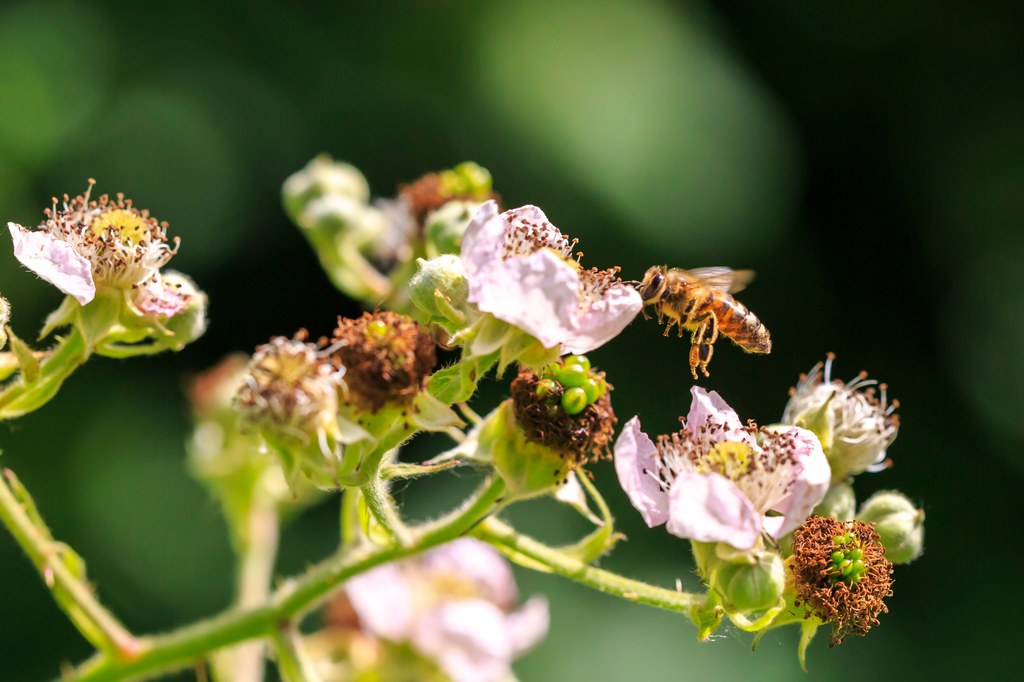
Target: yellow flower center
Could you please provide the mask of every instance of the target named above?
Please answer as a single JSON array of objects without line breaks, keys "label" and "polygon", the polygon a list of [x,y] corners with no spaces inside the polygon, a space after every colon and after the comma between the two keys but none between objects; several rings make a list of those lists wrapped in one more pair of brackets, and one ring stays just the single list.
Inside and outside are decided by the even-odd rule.
[{"label": "yellow flower center", "polygon": [[122,243],[133,246],[139,244],[148,236],[149,228],[146,220],[140,215],[132,211],[121,209],[115,209],[104,213],[94,219],[89,229],[95,237],[102,238],[106,232],[112,234]]},{"label": "yellow flower center", "polygon": [[750,446],[741,442],[721,442],[714,445],[707,454],[697,465],[696,469],[698,473],[717,473],[734,481],[749,472],[752,463]]}]

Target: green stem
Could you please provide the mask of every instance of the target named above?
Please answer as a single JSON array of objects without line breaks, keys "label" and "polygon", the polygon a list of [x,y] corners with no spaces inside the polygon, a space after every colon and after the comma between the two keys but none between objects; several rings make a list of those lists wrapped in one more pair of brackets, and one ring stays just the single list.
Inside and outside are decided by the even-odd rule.
[{"label": "green stem", "polygon": [[[237,545],[239,553],[236,606],[239,609],[255,608],[267,602],[278,546],[280,522],[276,507],[271,499],[255,499],[252,503],[242,532],[237,534]],[[254,641],[221,653],[215,659],[215,678],[224,682],[262,682],[264,675],[264,641]]]},{"label": "green stem", "polygon": [[299,621],[305,613],[314,608],[344,581],[379,565],[411,556],[466,534],[498,505],[505,491],[504,481],[495,476],[488,480],[461,506],[440,519],[411,530],[413,537],[411,544],[404,546],[377,547],[364,545],[334,556],[316,565],[301,577],[286,583],[275,592],[264,606],[248,610],[232,610],[208,620],[169,633],[144,640],[145,650],[132,661],[117,660],[103,655],[94,657],[65,676],[64,682],[107,682],[143,679],[185,667],[216,649],[253,638],[273,636],[282,623]]},{"label": "green stem", "polygon": [[384,481],[379,478],[374,478],[360,488],[368,509],[376,522],[385,530],[392,539],[402,545],[409,544],[411,539],[408,527],[404,524]]},{"label": "green stem", "polygon": [[58,604],[76,623],[93,644],[113,654],[115,659],[128,660],[142,653],[142,644],[120,622],[101,605],[84,579],[74,574],[62,558],[62,553],[69,551],[53,539],[39,518],[34,518],[28,507],[32,504],[31,500],[20,501],[8,483],[18,489],[22,489],[11,471],[4,470],[0,483],[0,518],[30,559],[36,566]]},{"label": "green stem", "polygon": [[53,350],[41,365],[40,374],[34,381],[27,383],[23,377],[0,391],[0,420],[15,418],[37,409],[54,397],[65,379],[73,373],[87,358],[89,354],[85,340],[77,327],[73,327]]},{"label": "green stem", "polygon": [[299,633],[293,625],[285,624],[275,632],[273,639],[277,656],[277,664],[282,682],[321,682],[321,678],[314,667],[303,647]]},{"label": "green stem", "polygon": [[567,556],[555,549],[519,533],[509,526],[491,517],[478,525],[473,531],[473,535],[493,545],[510,549],[514,554],[522,556],[556,573],[599,591],[637,603],[647,604],[661,609],[689,614],[691,608],[704,604],[707,595],[677,591],[658,587],[604,570]]}]

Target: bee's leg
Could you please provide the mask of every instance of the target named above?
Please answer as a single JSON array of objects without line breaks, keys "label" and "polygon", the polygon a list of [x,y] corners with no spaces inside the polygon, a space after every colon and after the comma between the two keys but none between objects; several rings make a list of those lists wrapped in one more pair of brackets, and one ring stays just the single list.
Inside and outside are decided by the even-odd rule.
[{"label": "bee's leg", "polygon": [[[672,315],[668,315],[668,321],[665,327],[663,335],[667,337],[673,325],[674,324],[679,326],[681,336],[682,326],[679,324],[680,320]],[[659,314],[659,324],[663,315]]]},{"label": "bee's leg", "polygon": [[704,343],[694,347],[698,349],[698,356],[700,368],[705,377],[710,377],[707,367],[712,357],[714,346],[710,343]]},{"label": "bee's leg", "polygon": [[694,378],[697,378],[697,367],[699,366],[705,377],[710,377],[707,367],[713,354],[713,344],[717,340],[718,332],[717,319],[713,313],[709,313],[701,319],[699,325],[691,337],[691,347],[689,357],[691,372]]},{"label": "bee's leg", "polygon": [[651,319],[651,316],[647,313],[646,306],[644,306],[640,309],[644,319],[647,320]]},{"label": "bee's leg", "polygon": [[[701,363],[700,358],[700,350],[703,346],[694,343],[691,346],[689,353],[689,364],[692,376],[695,381],[698,377],[697,368]],[[706,375],[706,368],[702,367],[702,369]]]}]

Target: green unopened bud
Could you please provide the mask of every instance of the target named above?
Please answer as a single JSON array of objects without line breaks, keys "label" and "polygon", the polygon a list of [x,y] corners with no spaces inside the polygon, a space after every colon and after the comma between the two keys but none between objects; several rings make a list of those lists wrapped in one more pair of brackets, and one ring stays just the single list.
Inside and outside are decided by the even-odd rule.
[{"label": "green unopened bud", "polygon": [[6,327],[10,319],[10,307],[8,301],[2,296],[0,296],[0,351],[6,346],[7,338]]},{"label": "green unopened bud", "polygon": [[885,557],[894,564],[908,563],[921,555],[923,551],[924,525],[925,513],[902,494],[895,491],[883,491],[874,495],[863,504],[857,514],[857,519],[869,523],[874,523],[882,545],[886,551]]},{"label": "green unopened bud", "polygon": [[339,197],[348,199],[356,203],[365,205],[369,199],[369,188],[366,180],[359,170],[348,164],[334,161],[326,154],[315,157],[305,168],[288,177],[282,188],[283,202],[288,215],[297,223],[311,201],[325,197]]},{"label": "green unopened bud", "polygon": [[452,334],[463,327],[466,321],[468,288],[462,261],[457,255],[445,254],[429,260],[418,259],[419,270],[410,280],[410,297],[416,307],[426,315],[428,322],[439,324]]},{"label": "green unopened bud", "polygon": [[773,552],[759,552],[745,560],[724,562],[718,565],[711,578],[711,586],[721,594],[728,610],[749,613],[764,611],[778,605],[785,586],[785,572],[781,557]]},{"label": "green unopened bud", "polygon": [[453,200],[446,203],[440,208],[427,216],[424,231],[426,252],[429,256],[433,257],[443,254],[458,254],[461,249],[462,237],[472,218],[479,204],[460,200]]},{"label": "green unopened bud", "polygon": [[473,162],[463,162],[451,169],[443,171],[439,174],[439,178],[442,191],[451,196],[469,196],[483,200],[490,195],[493,183],[491,175],[488,170]]},{"label": "green unopened bud", "polygon": [[848,521],[854,518],[856,507],[856,498],[852,487],[847,483],[839,483],[830,487],[823,499],[813,510],[812,515],[826,517],[831,517],[843,521]]}]

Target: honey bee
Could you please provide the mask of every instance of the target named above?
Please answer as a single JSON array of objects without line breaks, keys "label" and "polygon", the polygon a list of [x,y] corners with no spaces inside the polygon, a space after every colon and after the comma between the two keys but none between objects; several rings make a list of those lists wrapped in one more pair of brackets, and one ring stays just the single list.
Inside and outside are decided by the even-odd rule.
[{"label": "honey bee", "polygon": [[[771,352],[771,341],[769,331],[750,310],[731,295],[743,289],[753,278],[753,272],[748,270],[735,271],[725,267],[713,267],[688,270],[663,266],[651,266],[637,287],[645,307],[652,304],[656,307],[659,323],[668,318],[663,335],[667,336],[673,325],[677,325],[679,337],[687,330],[692,332],[689,359],[691,373],[696,380],[698,367],[708,377],[707,367],[713,354],[713,346],[720,333],[731,340],[745,352],[766,354]],[[650,319],[645,310],[644,317]]]}]

